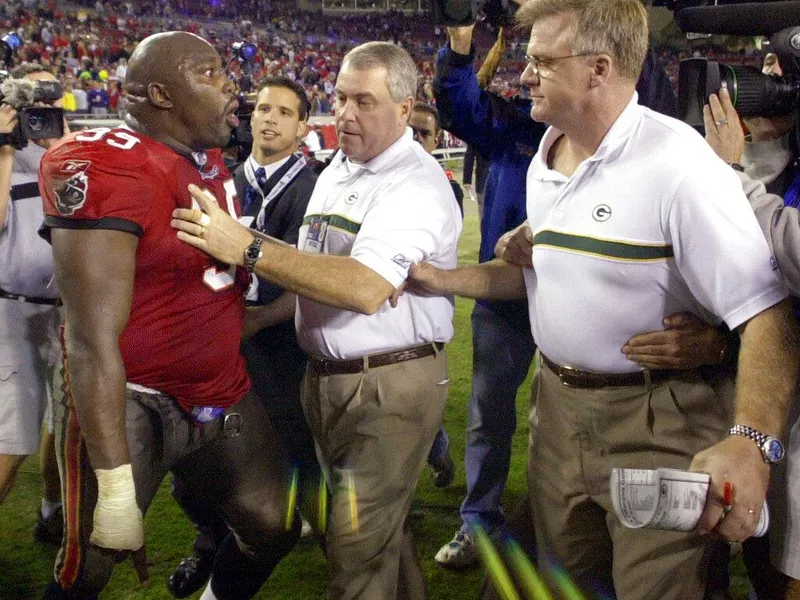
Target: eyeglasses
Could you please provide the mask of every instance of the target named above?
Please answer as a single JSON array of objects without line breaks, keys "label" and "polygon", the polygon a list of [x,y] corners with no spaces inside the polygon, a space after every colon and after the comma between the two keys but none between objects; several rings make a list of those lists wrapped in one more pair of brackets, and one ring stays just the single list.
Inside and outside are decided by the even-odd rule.
[{"label": "eyeglasses", "polygon": [[589,56],[597,53],[582,53],[550,58],[541,58],[534,56],[526,55],[525,59],[528,65],[530,65],[534,75],[539,76],[542,69],[545,69],[554,62],[559,60],[576,57]]}]

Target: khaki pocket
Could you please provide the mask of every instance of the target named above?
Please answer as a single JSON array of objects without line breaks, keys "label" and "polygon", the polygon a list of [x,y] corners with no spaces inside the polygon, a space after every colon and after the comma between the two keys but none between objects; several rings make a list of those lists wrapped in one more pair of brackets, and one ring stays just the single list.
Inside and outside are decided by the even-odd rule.
[{"label": "khaki pocket", "polygon": [[660,442],[672,447],[677,443],[679,448],[692,455],[714,444],[724,436],[727,426],[725,402],[711,385],[698,375],[688,375],[679,379],[671,380],[654,390],[650,408],[654,411],[653,434]]}]

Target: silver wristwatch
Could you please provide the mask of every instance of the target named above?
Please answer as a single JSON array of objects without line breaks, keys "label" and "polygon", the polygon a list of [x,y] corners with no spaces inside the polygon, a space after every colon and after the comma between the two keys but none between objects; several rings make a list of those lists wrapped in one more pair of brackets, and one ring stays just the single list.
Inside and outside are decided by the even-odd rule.
[{"label": "silver wristwatch", "polygon": [[781,441],[771,436],[764,434],[749,426],[737,424],[730,429],[728,434],[746,437],[755,442],[761,452],[764,462],[771,464],[775,464],[781,461],[785,453],[785,448]]},{"label": "silver wristwatch", "polygon": [[253,273],[257,262],[263,255],[263,251],[261,247],[263,239],[257,236],[253,241],[244,251],[244,255],[243,266],[247,273]]}]

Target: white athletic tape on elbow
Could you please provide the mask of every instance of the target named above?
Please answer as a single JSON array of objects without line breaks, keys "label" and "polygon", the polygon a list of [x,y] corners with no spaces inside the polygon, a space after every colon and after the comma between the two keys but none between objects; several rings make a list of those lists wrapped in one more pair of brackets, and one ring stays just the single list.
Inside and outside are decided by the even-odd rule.
[{"label": "white athletic tape on elbow", "polygon": [[144,543],[142,514],[136,502],[136,495],[131,465],[126,464],[110,470],[96,469],[95,474],[98,485],[98,498],[94,513],[93,528],[90,538],[91,543],[103,548],[118,550],[136,550],[142,547]]}]

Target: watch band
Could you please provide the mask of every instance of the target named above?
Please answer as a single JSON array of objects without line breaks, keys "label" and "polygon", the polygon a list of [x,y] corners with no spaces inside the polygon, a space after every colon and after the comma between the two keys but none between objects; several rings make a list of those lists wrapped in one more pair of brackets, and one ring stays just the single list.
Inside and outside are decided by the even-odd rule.
[{"label": "watch band", "polygon": [[738,424],[730,428],[729,435],[737,435],[745,437],[752,440],[758,447],[764,461],[769,464],[776,464],[784,458],[785,454],[785,448],[778,438],[764,434],[750,426]]},{"label": "watch band", "polygon": [[731,435],[737,435],[747,437],[756,443],[760,449],[767,440],[767,436],[766,435],[751,427],[746,425],[736,424],[730,428],[728,434]]}]

